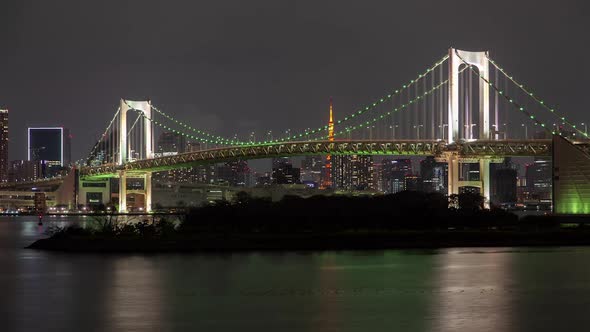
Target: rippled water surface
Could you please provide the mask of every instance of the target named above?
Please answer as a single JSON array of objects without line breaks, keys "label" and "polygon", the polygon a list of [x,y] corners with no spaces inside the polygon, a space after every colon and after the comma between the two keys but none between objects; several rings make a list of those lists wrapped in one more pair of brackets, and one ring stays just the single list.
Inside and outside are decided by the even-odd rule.
[{"label": "rippled water surface", "polygon": [[590,248],[462,248],[431,251],[403,250],[357,252],[277,253],[129,255],[68,254],[33,251],[22,248],[41,236],[49,225],[81,221],[73,218],[50,218],[39,228],[34,217],[0,217],[0,331],[590,331]]}]

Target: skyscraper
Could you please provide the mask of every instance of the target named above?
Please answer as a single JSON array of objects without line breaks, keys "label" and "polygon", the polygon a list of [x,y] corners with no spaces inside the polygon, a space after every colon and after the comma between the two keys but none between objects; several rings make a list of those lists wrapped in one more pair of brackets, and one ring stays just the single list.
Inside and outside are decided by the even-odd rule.
[{"label": "skyscraper", "polygon": [[332,180],[334,188],[346,190],[365,190],[373,187],[373,163],[372,156],[353,155],[345,156],[338,155],[333,158]]},{"label": "skyscraper", "polygon": [[441,163],[437,162],[433,156],[429,156],[420,162],[420,176],[422,179],[422,190],[428,192],[436,192],[445,194],[447,192],[448,180],[448,163]]},{"label": "skyscraper", "polygon": [[551,200],[552,190],[552,161],[548,158],[535,158],[534,163],[526,165],[526,184],[528,188],[530,197],[531,199],[541,201],[547,201]]},{"label": "skyscraper", "polygon": [[319,184],[322,178],[322,169],[324,165],[322,158],[319,156],[305,156],[301,163],[301,181],[310,181]]},{"label": "skyscraper", "polygon": [[293,167],[291,159],[287,157],[280,157],[278,158],[272,158],[272,171],[271,176],[273,184],[291,184],[300,183],[300,168]]},{"label": "skyscraper", "polygon": [[382,179],[382,187],[384,192],[389,193],[395,193],[400,192],[406,190],[405,176],[412,174],[412,168],[411,159],[393,159],[384,158],[382,161],[381,169]]},{"label": "skyscraper", "polygon": [[9,164],[8,157],[8,110],[0,110],[0,182],[8,182],[8,162]]},{"label": "skyscraper", "polygon": [[247,186],[248,184],[251,171],[248,165],[248,162],[244,160],[238,160],[234,161],[230,161],[218,166],[216,171],[217,175],[217,180],[228,184],[231,186]]},{"label": "skyscraper", "polygon": [[168,132],[163,132],[158,139],[158,153],[164,156],[170,155],[174,155],[180,153],[186,152],[186,141],[185,137],[178,133]]},{"label": "skyscraper", "polygon": [[502,165],[495,169],[492,174],[491,189],[491,201],[493,204],[512,203],[516,203],[517,199],[517,171],[515,169]]},{"label": "skyscraper", "polygon": [[58,166],[65,167],[69,165],[71,157],[71,137],[68,129],[61,127],[36,127],[34,128],[28,128],[28,149],[27,153],[29,161],[46,161],[48,166],[53,167]]}]

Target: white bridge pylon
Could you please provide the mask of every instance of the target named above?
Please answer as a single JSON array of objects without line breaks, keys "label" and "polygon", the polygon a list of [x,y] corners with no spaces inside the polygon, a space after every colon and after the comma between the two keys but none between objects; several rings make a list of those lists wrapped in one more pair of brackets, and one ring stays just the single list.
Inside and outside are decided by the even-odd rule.
[{"label": "white bridge pylon", "polygon": [[[135,112],[142,112],[144,116],[144,126],[143,134],[141,138],[142,142],[140,146],[144,149],[143,154],[144,158],[149,159],[154,158],[153,149],[153,139],[152,126],[150,120],[152,117],[152,109],[150,101],[134,101],[121,99],[120,104],[120,119],[118,124],[119,142],[119,153],[117,165],[123,165],[130,161],[128,142],[127,114],[131,109]],[[119,212],[123,213],[127,212],[127,175],[125,171],[119,171]],[[152,212],[152,178],[151,173],[147,172],[138,176],[144,179],[144,188],[143,192],[145,199],[145,212]],[[133,177],[137,177],[136,173]]]},{"label": "white bridge pylon", "polygon": [[129,161],[127,138],[128,134],[127,123],[127,115],[128,111],[133,110],[141,112],[145,115],[144,119],[143,142],[143,147],[145,147],[144,155],[146,159],[153,158],[152,128],[150,120],[152,117],[151,101],[134,101],[121,99],[120,104],[120,119],[118,128],[119,136],[119,156],[117,164],[122,165]]},{"label": "white bridge pylon", "polygon": [[[482,78],[489,81],[489,66],[488,51],[484,51],[476,52],[460,50],[453,48],[449,48],[449,76],[448,99],[448,139],[450,144],[461,139],[460,134],[459,111],[459,70],[462,65],[472,65],[477,67]],[[479,121],[478,125],[479,131],[479,139],[490,139],[490,125],[489,121],[490,103],[489,101],[490,87],[481,80],[479,80]]]}]

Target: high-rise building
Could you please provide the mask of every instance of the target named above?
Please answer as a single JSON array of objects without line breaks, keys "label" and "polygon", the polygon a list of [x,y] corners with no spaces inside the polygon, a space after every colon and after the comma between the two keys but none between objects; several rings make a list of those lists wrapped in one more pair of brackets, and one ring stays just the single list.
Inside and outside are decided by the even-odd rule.
[{"label": "high-rise building", "polygon": [[493,204],[512,203],[517,203],[517,172],[515,169],[507,167],[501,167],[494,170],[492,174],[491,189],[491,201]]},{"label": "high-rise building", "polygon": [[0,182],[8,182],[8,163],[9,165],[8,156],[8,110],[4,110],[0,109]]},{"label": "high-rise building", "polygon": [[495,205],[508,204],[516,204],[518,197],[518,164],[512,163],[511,158],[505,158],[503,163],[490,163],[490,202]]},{"label": "high-rise building", "polygon": [[233,161],[227,162],[217,167],[217,180],[228,184],[231,186],[243,186],[254,185],[249,183],[251,178],[250,174],[251,172],[249,167],[247,161],[243,160]]},{"label": "high-rise building", "polygon": [[15,182],[32,181],[40,179],[47,177],[48,173],[48,166],[46,161],[42,160],[38,161],[18,160],[10,161],[10,165],[8,171],[8,182]]},{"label": "high-rise building", "polygon": [[286,157],[279,158],[273,158],[272,177],[272,184],[293,184],[300,183],[300,169],[293,167],[290,159]]},{"label": "high-rise building", "polygon": [[550,201],[552,194],[552,164],[550,158],[535,158],[534,162],[525,166],[526,182],[530,197],[531,200],[546,201]]},{"label": "high-rise building", "polygon": [[445,194],[447,192],[448,180],[448,163],[443,163],[437,162],[434,157],[430,156],[420,162],[420,176],[422,179],[422,190],[428,192],[436,192]]},{"label": "high-rise building", "polygon": [[423,180],[420,176],[413,174],[407,174],[404,179],[405,185],[405,190],[412,191],[423,191]]},{"label": "high-rise building", "polygon": [[380,192],[384,192],[385,190],[383,186],[383,174],[382,163],[378,162],[373,162],[373,183],[371,187]]},{"label": "high-rise building", "polygon": [[27,152],[29,161],[46,161],[47,165],[51,167],[59,166],[62,167],[66,167],[69,165],[71,158],[71,137],[68,129],[61,127],[30,127],[28,130],[28,150]]},{"label": "high-rise building", "polygon": [[186,140],[184,136],[178,133],[169,132],[165,132],[159,135],[158,142],[158,148],[157,150],[159,154],[163,156],[174,155],[180,153],[186,152]]},{"label": "high-rise building", "polygon": [[373,163],[372,156],[352,155],[346,156],[338,155],[332,157],[332,181],[334,188],[346,190],[358,190],[373,189]]},{"label": "high-rise building", "polygon": [[271,163],[272,163],[271,167],[272,169],[282,167],[286,165],[292,165],[292,163],[291,158],[287,157],[276,157],[271,159]]},{"label": "high-rise building", "polygon": [[412,173],[412,166],[411,159],[394,159],[384,158],[382,161],[381,169],[382,186],[384,193],[395,193],[400,192],[406,190],[405,180],[405,176]]},{"label": "high-rise building", "polygon": [[319,156],[305,156],[301,163],[301,181],[307,181],[316,183],[320,185],[322,178],[322,169],[324,165],[323,158]]},{"label": "high-rise building", "polygon": [[203,149],[201,143],[197,142],[188,142],[187,141],[185,150],[182,152],[197,152]]}]

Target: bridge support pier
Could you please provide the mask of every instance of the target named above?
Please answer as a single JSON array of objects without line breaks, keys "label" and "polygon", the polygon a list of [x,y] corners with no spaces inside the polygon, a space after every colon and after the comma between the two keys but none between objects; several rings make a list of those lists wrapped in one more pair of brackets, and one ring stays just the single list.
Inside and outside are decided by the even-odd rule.
[{"label": "bridge support pier", "polygon": [[445,158],[448,165],[448,195],[450,196],[454,194],[459,194],[459,161],[457,153],[450,153],[445,153]]},{"label": "bridge support pier", "polygon": [[490,165],[491,161],[490,158],[484,158],[479,160],[479,167],[481,186],[481,194],[485,197],[486,201],[484,203],[484,208],[489,208],[489,203],[491,199],[490,192]]},{"label": "bridge support pier", "polygon": [[118,212],[121,213],[126,213],[127,211],[127,199],[126,201],[127,195],[127,179],[125,171],[120,171],[119,174],[119,207]]},{"label": "bridge support pier", "polygon": [[[145,212],[152,212],[152,176],[151,172],[146,172],[143,174],[137,174],[133,173],[130,177],[125,171],[119,171],[119,213],[125,213],[129,212],[127,206],[127,194],[144,194],[144,204],[143,208]],[[129,178],[136,179],[144,179],[144,185],[143,190],[139,189],[132,189],[130,193],[127,187],[127,181]]]},{"label": "bridge support pier", "polygon": [[[453,152],[444,152],[441,161],[447,162],[448,168],[448,194],[449,196],[460,193],[460,187],[465,186],[475,186],[480,188],[480,194],[486,198],[485,207],[489,209],[489,204],[491,192],[490,167],[490,163],[501,163],[503,158],[494,158],[485,156],[474,158],[461,158],[457,152],[451,151]],[[479,181],[475,181],[461,180],[460,175],[460,166],[464,163],[479,163],[479,173],[480,177]]]},{"label": "bridge support pier", "polygon": [[145,211],[148,212],[152,212],[152,174],[153,173],[150,172],[146,173],[144,178],[145,202]]}]

